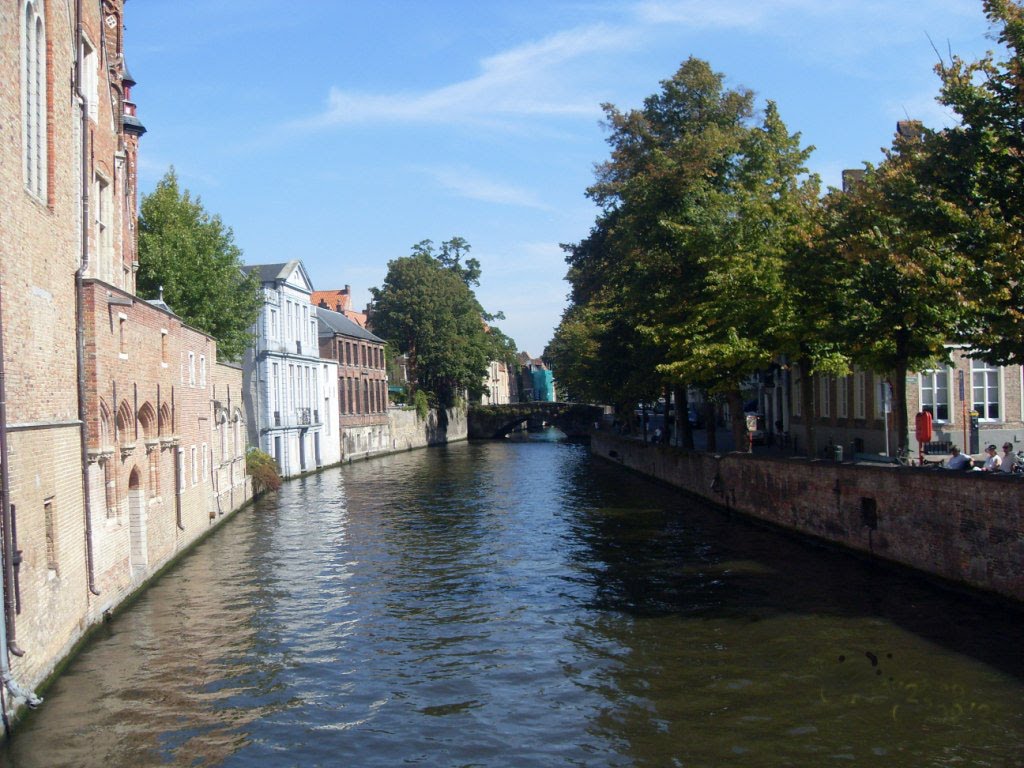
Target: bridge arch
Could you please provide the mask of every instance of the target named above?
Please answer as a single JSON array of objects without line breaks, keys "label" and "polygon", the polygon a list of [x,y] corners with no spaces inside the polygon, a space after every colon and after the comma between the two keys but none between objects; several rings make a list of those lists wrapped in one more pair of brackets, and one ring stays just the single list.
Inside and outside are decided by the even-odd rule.
[{"label": "bridge arch", "polygon": [[468,414],[468,438],[473,439],[502,439],[524,421],[540,419],[559,428],[570,438],[579,438],[588,436],[595,422],[601,419],[604,410],[599,406],[573,403],[543,402],[529,402],[502,405],[470,406]]}]

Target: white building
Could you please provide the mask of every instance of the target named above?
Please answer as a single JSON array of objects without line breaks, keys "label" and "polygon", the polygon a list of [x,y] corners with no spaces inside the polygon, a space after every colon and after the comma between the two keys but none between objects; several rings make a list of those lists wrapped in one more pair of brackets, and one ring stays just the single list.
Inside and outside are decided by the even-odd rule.
[{"label": "white building", "polygon": [[484,384],[485,390],[482,395],[481,402],[485,405],[492,405],[509,404],[511,400],[511,391],[509,371],[506,363],[492,360],[488,367],[488,371],[484,378]]},{"label": "white building", "polygon": [[245,266],[244,271],[257,274],[262,284],[264,304],[255,328],[256,341],[244,358],[244,396],[251,441],[275,459],[284,477],[293,476],[338,462],[338,409],[336,400],[324,395],[325,379],[333,384],[337,377],[337,363],[319,358],[317,310],[310,302],[312,284],[301,261],[292,260],[285,263]]}]

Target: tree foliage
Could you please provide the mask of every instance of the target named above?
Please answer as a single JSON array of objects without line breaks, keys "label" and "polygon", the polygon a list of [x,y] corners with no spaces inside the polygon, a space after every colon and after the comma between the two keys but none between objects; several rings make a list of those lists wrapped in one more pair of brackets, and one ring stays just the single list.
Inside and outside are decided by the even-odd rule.
[{"label": "tree foliage", "polygon": [[232,230],[223,224],[219,216],[207,213],[198,197],[193,198],[189,191],[180,189],[177,177],[172,167],[151,193],[142,198],[139,222],[139,270],[137,276],[137,291],[144,298],[157,298],[162,290],[164,301],[186,322],[216,339],[220,358],[238,360],[252,339],[251,328],[257,318],[262,303],[257,275],[245,276],[241,270],[241,250],[235,245]]},{"label": "tree foliage", "polygon": [[976,268],[972,279],[976,313],[971,323],[961,329],[961,338],[980,356],[995,364],[1024,363],[1024,222],[1024,8],[1011,0],[984,0],[984,10],[1006,55],[1002,59],[991,53],[972,63],[955,56],[936,67],[942,81],[941,102],[959,115],[959,125],[935,135],[934,161],[920,177],[935,190],[935,197],[947,214],[937,222],[953,232],[961,251],[970,256]]},{"label": "tree foliage", "polygon": [[515,343],[495,328],[489,330],[485,322],[486,315],[471,287],[479,282],[480,269],[478,260],[468,259],[463,265],[462,258],[469,250],[469,243],[457,237],[444,242],[440,251],[436,253],[430,240],[425,240],[413,246],[411,255],[390,261],[383,285],[373,289],[372,323],[375,333],[387,339],[408,357],[411,377],[417,389],[430,392],[442,407],[450,407],[463,389],[472,396],[479,396],[490,360],[504,358]]},{"label": "tree foliage", "polygon": [[[570,378],[583,385],[587,364],[566,361],[570,348],[593,348],[605,363],[623,364],[618,401],[648,397],[651,389],[698,387],[708,392],[729,394],[737,421],[743,417],[739,388],[751,374],[767,365],[783,346],[788,329],[784,267],[795,246],[802,241],[817,197],[817,178],[807,176],[805,164],[811,150],[800,146],[799,134],[790,134],[772,102],[756,120],[751,91],[724,88],[724,77],[702,60],[690,58],[639,109],[623,112],[608,104],[604,107],[610,132],[611,157],[598,167],[596,182],[587,191],[603,211],[587,239],[567,249],[572,304],[555,336],[560,380]],[[591,329],[579,327],[584,317]]]},{"label": "tree foliage", "polygon": [[957,329],[969,326],[975,313],[971,298],[973,263],[964,255],[953,232],[940,224],[951,219],[932,185],[925,182],[928,167],[934,160],[933,134],[912,123],[906,125],[878,167],[867,165],[863,177],[848,190],[830,194],[825,205],[826,228],[821,235],[818,257],[832,268],[832,296],[838,303],[833,325],[836,340],[859,367],[889,375],[894,393],[897,443],[905,448],[908,437],[905,382],[907,373],[948,360],[947,344],[956,336]]}]

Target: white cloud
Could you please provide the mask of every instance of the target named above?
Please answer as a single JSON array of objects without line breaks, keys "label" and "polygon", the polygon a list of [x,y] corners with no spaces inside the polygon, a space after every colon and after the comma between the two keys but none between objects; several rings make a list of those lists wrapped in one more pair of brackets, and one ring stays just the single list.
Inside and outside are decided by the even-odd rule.
[{"label": "white cloud", "polygon": [[357,123],[457,123],[494,124],[504,119],[540,116],[594,117],[600,114],[599,98],[579,92],[566,78],[566,68],[578,60],[629,47],[639,42],[635,31],[600,24],[563,31],[481,60],[481,73],[472,78],[424,92],[373,94],[330,88],[326,109],[320,114],[297,123],[295,127],[318,128]]},{"label": "white cloud", "polygon": [[544,210],[551,210],[534,193],[529,190],[495,181],[465,167],[440,167],[423,169],[425,173],[431,175],[440,186],[466,198],[485,202]]}]

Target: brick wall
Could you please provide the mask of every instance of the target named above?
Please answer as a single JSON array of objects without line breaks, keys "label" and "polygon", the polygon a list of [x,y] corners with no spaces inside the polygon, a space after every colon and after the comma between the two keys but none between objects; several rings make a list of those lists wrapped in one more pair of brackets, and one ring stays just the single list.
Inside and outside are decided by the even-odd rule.
[{"label": "brick wall", "polygon": [[938,469],[873,467],[817,461],[764,458],[748,454],[714,455],[649,445],[601,433],[592,438],[593,453],[746,515],[907,566],[944,579],[1024,601],[1024,530],[1022,518],[1024,480],[1011,476],[991,476],[981,473],[954,473]]}]

